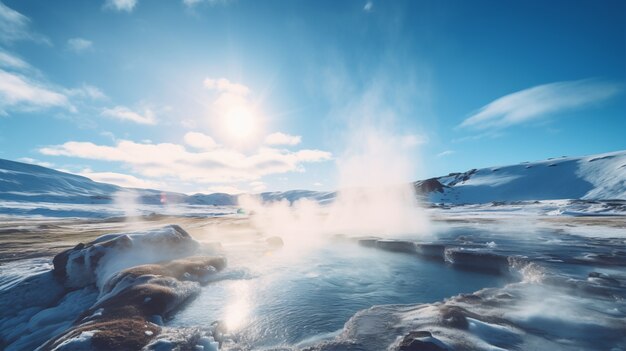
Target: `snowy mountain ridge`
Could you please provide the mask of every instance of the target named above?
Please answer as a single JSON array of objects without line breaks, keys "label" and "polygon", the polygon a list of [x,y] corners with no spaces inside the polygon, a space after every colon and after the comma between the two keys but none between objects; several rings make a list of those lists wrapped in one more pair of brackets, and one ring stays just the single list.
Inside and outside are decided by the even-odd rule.
[{"label": "snowy mountain ridge", "polygon": [[[514,165],[477,169],[414,182],[415,190],[426,200],[433,203],[460,204],[536,200],[578,199],[589,200],[626,200],[626,150],[582,157],[563,157],[534,162],[526,162]],[[237,195],[217,193],[188,195],[151,189],[129,189],[110,184],[96,182],[85,177],[35,165],[0,159],[0,201],[69,203],[74,204],[107,204],[115,201],[115,193],[132,190],[137,196],[137,202],[145,204],[178,203],[197,205],[216,205],[225,206],[237,204]],[[334,200],[336,193],[304,190],[292,190],[281,192],[266,192],[257,195],[265,202],[285,200],[291,202],[304,198],[324,203]]]},{"label": "snowy mountain ridge", "polygon": [[608,153],[582,157],[563,157],[534,162],[526,162],[514,165],[473,169],[463,173],[456,173],[415,183],[418,190],[428,184],[426,191],[421,191],[431,203],[474,204],[479,203],[536,200],[577,199],[588,200],[626,200],[626,150]]}]

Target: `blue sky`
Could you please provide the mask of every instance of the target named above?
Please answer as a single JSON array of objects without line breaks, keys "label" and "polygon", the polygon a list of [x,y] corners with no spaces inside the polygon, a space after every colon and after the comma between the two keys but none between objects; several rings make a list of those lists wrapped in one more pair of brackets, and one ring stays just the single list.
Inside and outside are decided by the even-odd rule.
[{"label": "blue sky", "polygon": [[387,130],[386,136],[407,146],[413,160],[407,181],[480,167],[529,161],[564,155],[582,155],[626,149],[626,3],[622,1],[311,1],[143,0],[67,1],[3,0],[0,6],[0,158],[38,163],[116,184],[188,192],[288,190],[298,188],[321,190],[337,187],[337,161],[362,125]]}]

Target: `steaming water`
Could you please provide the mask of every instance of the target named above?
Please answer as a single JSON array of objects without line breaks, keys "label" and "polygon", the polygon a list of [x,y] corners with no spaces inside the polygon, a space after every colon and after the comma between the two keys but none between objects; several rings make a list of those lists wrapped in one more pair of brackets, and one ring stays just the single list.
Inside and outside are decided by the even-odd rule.
[{"label": "steaming water", "polygon": [[464,292],[469,293],[485,287],[504,285],[505,281],[502,277],[481,273],[455,270],[440,263],[423,260],[413,256],[360,247],[353,244],[342,243],[322,247],[296,258],[281,251],[270,252],[260,258],[242,251],[238,254],[232,252],[228,253],[231,268],[222,274],[223,279],[206,285],[200,296],[169,323],[175,326],[187,326],[208,325],[217,320],[223,320],[243,345],[254,346],[272,346],[284,343],[293,344],[334,332],[342,328],[345,322],[358,311],[379,304],[403,304],[432,302]]}]

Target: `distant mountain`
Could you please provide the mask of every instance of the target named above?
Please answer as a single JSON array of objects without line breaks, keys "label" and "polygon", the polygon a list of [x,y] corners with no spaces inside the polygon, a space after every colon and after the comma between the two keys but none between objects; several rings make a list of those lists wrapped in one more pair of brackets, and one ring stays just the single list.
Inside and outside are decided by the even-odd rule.
[{"label": "distant mountain", "polygon": [[325,203],[334,200],[337,192],[322,192],[306,190],[289,190],[291,191],[279,192],[267,192],[259,194],[263,202],[280,201],[285,200],[291,203],[297,200],[305,198],[316,201],[320,203]]},{"label": "distant mountain", "polygon": [[[466,204],[531,200],[576,199],[598,200],[617,199],[626,200],[626,150],[610,153],[581,157],[562,157],[536,162],[526,162],[515,165],[483,168],[415,182],[414,186],[420,196],[433,203]],[[137,196],[136,201],[143,204],[178,203],[225,206],[237,204],[237,195],[219,193],[189,195],[150,189],[129,189],[110,184],[95,182],[88,178],[35,165],[0,159],[0,201],[45,202],[81,204],[105,204],[114,202],[116,194],[122,191],[133,191]],[[302,190],[292,190],[283,192],[267,192],[258,194],[264,202],[285,200],[291,202],[304,198],[323,203],[332,202],[337,193]]]},{"label": "distant mountain", "polygon": [[190,196],[185,194],[149,189],[143,189],[125,188],[110,184],[96,182],[85,177],[35,165],[0,159],[0,200],[11,201],[36,202],[46,202],[76,204],[107,204],[115,201],[116,194],[123,192],[131,192],[137,197],[132,200],[142,204],[179,203],[215,205],[231,205],[236,204],[237,200],[236,196],[225,194],[198,194]]},{"label": "distant mountain", "polygon": [[626,200],[626,150],[604,154],[581,157],[560,157],[537,162],[526,162],[515,165],[474,169],[461,173],[452,173],[446,176],[415,182],[416,190],[425,196],[428,201],[435,203],[466,204],[531,200],[575,199],[596,200],[610,200],[617,199]]},{"label": "distant mountain", "polygon": [[[125,188],[110,184],[96,182],[86,177],[60,171],[36,165],[0,159],[0,201],[43,202],[75,204],[107,204],[115,201],[116,194],[130,191],[136,196],[135,201],[142,204],[181,203],[196,205],[210,205],[223,206],[236,205],[238,196],[223,193],[201,194],[188,195],[180,193],[148,189]],[[321,202],[334,198],[334,193],[319,192],[304,190],[294,190],[283,192],[267,192],[259,194],[263,201],[272,201],[285,200],[292,202],[302,198],[308,198]]]},{"label": "distant mountain", "polygon": [[104,203],[110,200],[110,196],[123,188],[109,184],[95,182],[88,178],[35,165],[0,159],[0,199],[15,201],[32,201],[74,203],[82,203],[86,201],[97,203]]}]

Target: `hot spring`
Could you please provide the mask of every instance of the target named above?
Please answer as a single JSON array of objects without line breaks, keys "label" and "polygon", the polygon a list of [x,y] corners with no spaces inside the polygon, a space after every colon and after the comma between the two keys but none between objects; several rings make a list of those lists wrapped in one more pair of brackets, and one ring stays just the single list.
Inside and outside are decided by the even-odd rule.
[{"label": "hot spring", "polygon": [[219,320],[241,347],[258,348],[282,345],[305,344],[336,335],[348,319],[360,310],[382,304],[407,304],[435,302],[460,293],[470,293],[485,287],[493,287],[505,284],[506,277],[476,271],[458,270],[440,262],[424,259],[414,255],[379,250],[360,246],[351,241],[338,241],[309,250],[296,255],[282,248],[264,251],[255,250],[247,245],[226,245],[224,249],[230,268],[218,274],[214,281],[205,286],[199,297],[192,302],[169,322],[170,326],[187,326],[210,325]]}]

